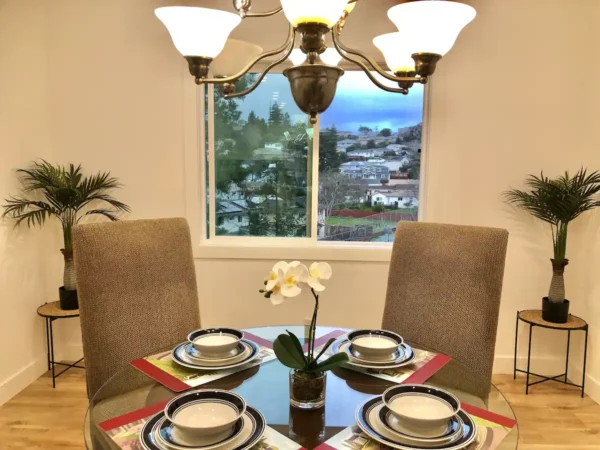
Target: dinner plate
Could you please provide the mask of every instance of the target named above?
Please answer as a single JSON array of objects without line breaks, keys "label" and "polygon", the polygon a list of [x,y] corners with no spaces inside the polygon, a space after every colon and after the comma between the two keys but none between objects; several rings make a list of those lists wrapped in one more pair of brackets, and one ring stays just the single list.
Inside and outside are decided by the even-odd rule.
[{"label": "dinner plate", "polygon": [[457,439],[445,444],[437,444],[428,446],[420,440],[415,441],[415,438],[407,437],[389,432],[382,424],[378,416],[379,410],[383,404],[381,397],[375,397],[360,405],[356,412],[356,420],[357,424],[362,431],[371,438],[390,447],[401,450],[408,450],[428,448],[434,448],[442,450],[456,450],[465,448],[473,442],[477,436],[477,428],[474,422],[468,414],[461,410],[457,414],[463,422],[462,430]]},{"label": "dinner plate", "polygon": [[400,422],[385,405],[378,407],[377,412],[379,423],[393,436],[400,435],[401,438],[408,439],[417,442],[433,445],[433,446],[450,443],[462,435],[463,429],[463,421],[459,415],[456,415],[449,420],[447,431],[442,435],[436,438],[415,436],[412,430],[404,428]]},{"label": "dinner plate", "polygon": [[402,344],[403,354],[402,358],[390,362],[390,361],[381,363],[377,362],[364,362],[353,359],[349,347],[350,343],[347,338],[343,338],[334,342],[331,347],[331,353],[334,354],[342,352],[346,352],[349,356],[350,360],[343,364],[364,368],[377,369],[381,370],[399,368],[411,364],[415,358],[415,353],[409,345],[405,343]]},{"label": "dinner plate", "polygon": [[232,433],[226,438],[218,442],[208,445],[200,445],[180,434],[176,426],[165,417],[158,422],[157,426],[154,430],[157,441],[165,446],[175,449],[194,449],[211,450],[230,443],[239,437],[243,431],[246,422],[243,415],[234,425]]},{"label": "dinner plate", "polygon": [[244,423],[241,433],[234,440],[223,443],[216,444],[210,447],[193,447],[170,444],[163,441],[160,437],[159,429],[163,422],[166,418],[163,411],[150,418],[143,426],[139,436],[140,442],[145,450],[190,450],[194,449],[201,450],[245,450],[250,448],[256,444],[261,438],[266,430],[266,422],[262,414],[257,410],[248,405],[242,418]]},{"label": "dinner plate", "polygon": [[194,347],[192,343],[184,348],[186,352],[189,357],[209,361],[229,361],[239,356],[247,348],[244,344],[240,342],[237,347],[232,350],[226,354],[222,356],[212,356],[203,354]]},{"label": "dinner plate", "polygon": [[184,349],[185,346],[190,344],[187,341],[178,345],[172,350],[171,355],[173,361],[182,366],[193,369],[200,370],[213,370],[217,369],[221,370],[239,367],[244,365],[250,362],[259,356],[260,352],[259,346],[251,341],[243,340],[241,341],[247,348],[243,354],[243,358],[234,362],[227,362],[223,364],[214,365],[210,362],[207,363],[205,360],[194,360],[187,355]]}]

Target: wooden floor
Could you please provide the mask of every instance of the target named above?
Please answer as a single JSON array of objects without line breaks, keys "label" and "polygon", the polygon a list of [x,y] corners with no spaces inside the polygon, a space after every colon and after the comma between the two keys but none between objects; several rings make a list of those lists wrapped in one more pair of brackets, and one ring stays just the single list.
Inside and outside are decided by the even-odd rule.
[{"label": "wooden floor", "polygon": [[[83,434],[83,420],[87,405],[84,372],[72,370],[59,378],[56,389],[52,389],[49,374],[43,376],[0,408],[0,450],[17,449],[84,449]],[[499,375],[494,377],[494,382],[510,402],[517,416],[520,435],[519,450],[600,450],[600,406],[587,397],[581,400],[578,389],[555,383],[545,383],[533,388],[529,396],[524,396],[524,380],[521,376],[515,382],[510,375]]]}]

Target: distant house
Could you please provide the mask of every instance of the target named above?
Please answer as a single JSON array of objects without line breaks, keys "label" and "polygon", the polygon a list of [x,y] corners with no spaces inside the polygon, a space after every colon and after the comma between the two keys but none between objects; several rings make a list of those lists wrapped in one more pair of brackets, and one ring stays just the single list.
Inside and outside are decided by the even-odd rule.
[{"label": "distant house", "polygon": [[405,145],[397,144],[391,144],[386,147],[387,151],[388,150],[396,152],[399,152],[406,149],[407,148]]},{"label": "distant house", "polygon": [[390,177],[389,169],[382,165],[363,163],[344,163],[340,168],[340,172],[350,178],[358,180],[363,180],[367,182],[367,184],[380,184],[381,180],[389,181]]},{"label": "distant house", "polygon": [[389,169],[391,175],[393,175],[400,171],[401,168],[408,166],[410,162],[408,158],[404,157],[404,158],[392,160],[387,160],[382,163],[384,165]]},{"label": "distant house", "polygon": [[375,156],[373,149],[362,149],[358,150],[354,150],[347,152],[348,157],[353,158],[370,158]]},{"label": "distant house", "polygon": [[248,204],[243,200],[238,200],[232,201],[224,200],[222,201],[218,201],[216,207],[216,212],[217,226],[226,232],[226,234],[237,234],[241,228],[249,225],[248,210]]},{"label": "distant house", "polygon": [[418,191],[408,190],[400,190],[392,188],[381,187],[381,188],[369,190],[368,195],[371,206],[380,205],[393,208],[404,209],[418,206]]}]

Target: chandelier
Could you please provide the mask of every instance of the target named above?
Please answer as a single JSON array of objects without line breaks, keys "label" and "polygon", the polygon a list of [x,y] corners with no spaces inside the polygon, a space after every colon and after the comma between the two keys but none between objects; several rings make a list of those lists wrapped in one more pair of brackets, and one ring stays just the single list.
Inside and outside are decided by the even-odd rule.
[{"label": "chandelier", "polygon": [[[358,0],[281,0],[281,6],[269,12],[251,12],[252,0],[232,0],[238,14],[208,8],[175,6],[158,8],[154,12],[167,28],[175,46],[188,62],[190,72],[197,84],[221,84],[225,98],[242,97],[254,91],[271,69],[290,58],[294,65],[282,71],[289,81],[293,98],[300,109],[310,116],[310,123],[316,123],[317,116],[329,107],[335,95],[338,81],[345,71],[336,65],[342,58],[361,68],[374,84],[385,91],[407,95],[414,83],[425,84],[436,68],[436,64],[453,46],[461,30],[474,19],[476,12],[471,6],[450,0],[410,0],[389,8],[388,16],[399,31],[378,36],[372,42],[380,50],[391,73],[387,72],[372,58],[343,44],[340,39],[347,17],[353,10]],[[290,23],[288,37],[281,47],[260,54],[252,58],[240,72],[209,78],[210,64],[223,50],[230,34],[240,23],[242,19],[258,18],[271,16],[283,12]],[[275,57],[247,89],[237,93],[235,83],[260,61],[271,57]],[[393,87],[381,82],[372,72],[398,85]],[[335,50],[325,45],[325,37],[330,34]],[[300,42],[299,49],[293,49],[298,35]]]}]

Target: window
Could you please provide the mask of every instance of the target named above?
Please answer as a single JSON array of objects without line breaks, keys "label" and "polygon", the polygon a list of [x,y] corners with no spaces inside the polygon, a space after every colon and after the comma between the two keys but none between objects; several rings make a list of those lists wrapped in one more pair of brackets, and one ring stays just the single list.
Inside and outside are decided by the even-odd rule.
[{"label": "window", "polygon": [[[294,103],[287,79],[281,74],[268,74],[254,92],[244,98],[225,100],[218,86],[208,91],[207,99],[208,155],[208,202],[207,226],[210,237],[245,236],[288,238],[302,238],[318,241],[392,242],[397,221],[417,220],[419,201],[422,121],[423,117],[423,87],[415,84],[408,96],[381,91],[361,72],[347,72],[340,80],[335,100],[314,128],[308,124],[307,118]],[[240,80],[238,88],[245,88],[257,78],[253,73]],[[318,151],[319,161],[312,161]],[[210,203],[211,193],[216,201]],[[212,216],[214,225],[210,228]]]}]

